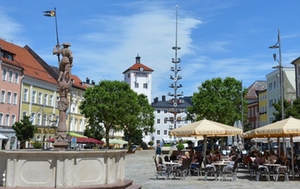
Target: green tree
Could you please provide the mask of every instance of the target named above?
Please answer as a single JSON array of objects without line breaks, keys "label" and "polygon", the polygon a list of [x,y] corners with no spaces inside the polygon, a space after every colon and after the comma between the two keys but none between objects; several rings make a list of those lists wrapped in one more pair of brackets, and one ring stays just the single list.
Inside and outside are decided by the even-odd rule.
[{"label": "green tree", "polygon": [[37,130],[38,129],[34,126],[32,124],[30,121],[30,117],[25,115],[21,121],[22,122],[15,122],[13,126],[12,125],[12,129],[14,129],[16,133],[17,138],[20,142],[20,147],[21,149],[25,148],[25,143],[32,138],[33,138],[34,134]]},{"label": "green tree", "polygon": [[134,143],[141,144],[142,142],[142,134],[145,133],[145,134],[154,132],[154,127],[153,129],[155,115],[154,117],[154,110],[148,102],[147,98],[144,94],[140,94],[134,99],[132,99],[131,106],[127,107],[129,112],[126,116],[125,114],[123,121],[121,125],[124,130],[125,135],[128,140],[128,151],[130,152],[132,151],[131,147],[133,142]]},{"label": "green tree", "polygon": [[103,129],[103,127],[100,127],[96,125],[90,125],[86,127],[84,131],[84,135],[90,138],[99,139],[97,140],[102,140],[103,136],[104,138],[105,133]]},{"label": "green tree", "polygon": [[[188,108],[189,115],[196,115],[195,120],[200,120],[204,118],[221,123],[229,125],[233,125],[236,120],[241,120],[242,114],[242,98],[245,104],[245,97],[247,90],[242,88],[241,81],[228,77],[224,79],[218,78],[214,78],[211,80],[207,80],[201,84],[198,88],[199,91],[194,93],[192,98],[193,106]],[[243,111],[244,121],[247,116],[247,106],[243,106]],[[243,92],[241,95],[241,90]]]},{"label": "green tree", "polygon": [[[290,101],[284,100],[283,104],[284,106],[284,118],[289,118],[291,116],[295,118],[300,119],[300,98],[299,98],[294,101]],[[274,122],[282,120],[282,116],[281,112],[282,112],[281,104],[281,100],[277,100],[279,101],[277,103],[273,103],[273,105],[276,111],[274,113],[273,111],[273,115],[275,116],[275,119],[272,121]]]},{"label": "green tree", "polygon": [[[131,133],[136,132],[136,134],[140,127],[135,127],[141,123],[139,116],[143,109],[140,107],[138,94],[131,89],[129,85],[124,82],[117,81],[113,81],[103,80],[99,84],[87,89],[84,96],[84,100],[80,106],[81,112],[84,116],[88,118],[88,122],[89,126],[98,127],[103,127],[105,132],[104,136],[106,139],[106,146],[109,147],[109,135],[110,131],[116,131],[123,130],[131,136]],[[148,131],[147,126],[140,131]],[[153,120],[154,123],[154,117]]]}]

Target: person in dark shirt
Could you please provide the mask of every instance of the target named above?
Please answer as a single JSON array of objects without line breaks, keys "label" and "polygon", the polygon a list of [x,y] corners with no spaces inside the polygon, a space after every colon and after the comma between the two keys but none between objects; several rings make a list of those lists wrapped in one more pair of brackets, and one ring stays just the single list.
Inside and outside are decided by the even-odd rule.
[{"label": "person in dark shirt", "polygon": [[156,149],[156,155],[161,155],[162,153],[162,151],[159,143],[158,142]]},{"label": "person in dark shirt", "polygon": [[177,159],[177,155],[176,151],[172,151],[172,152],[170,156],[170,160],[172,161],[176,161]]}]

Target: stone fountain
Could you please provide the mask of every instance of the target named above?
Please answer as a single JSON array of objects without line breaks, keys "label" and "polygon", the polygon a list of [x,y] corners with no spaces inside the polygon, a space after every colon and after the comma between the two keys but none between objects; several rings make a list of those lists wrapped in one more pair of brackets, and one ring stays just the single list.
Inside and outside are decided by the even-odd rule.
[{"label": "stone fountain", "polygon": [[59,68],[60,72],[58,80],[58,92],[60,95],[60,99],[58,103],[59,115],[59,122],[54,144],[54,150],[50,151],[40,150],[18,150],[0,151],[0,172],[2,176],[0,180],[0,187],[13,188],[65,188],[100,188],[126,188],[133,185],[131,180],[125,180],[125,150],[90,150],[72,151],[68,150],[68,141],[66,131],[66,112],[69,107],[69,102],[67,98],[71,87],[71,68],[73,64],[73,57],[69,43],[63,43],[61,49],[59,44],[53,49],[53,54],[62,54]]}]

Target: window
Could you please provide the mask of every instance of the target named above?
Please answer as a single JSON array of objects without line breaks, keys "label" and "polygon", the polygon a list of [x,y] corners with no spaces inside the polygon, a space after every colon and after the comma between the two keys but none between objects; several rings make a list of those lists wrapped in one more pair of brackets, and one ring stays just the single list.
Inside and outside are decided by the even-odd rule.
[{"label": "window", "polygon": [[50,95],[49,98],[49,105],[52,106],[53,106],[53,95]]},{"label": "window", "polygon": [[38,95],[38,104],[42,104],[42,92],[39,92]]},{"label": "window", "polygon": [[3,115],[4,114],[0,113],[0,125],[3,125]]},{"label": "window", "polygon": [[12,82],[13,76],[13,71],[11,69],[9,72],[8,81],[11,82]]},{"label": "window", "polygon": [[1,95],[1,103],[5,103],[5,92],[6,91],[2,90]]},{"label": "window", "polygon": [[41,125],[41,115],[40,112],[37,116],[37,125]]},{"label": "window", "polygon": [[164,114],[167,114],[168,111],[166,110],[164,110]]},{"label": "window", "polygon": [[147,89],[148,88],[148,84],[146,83],[144,83],[143,86],[144,89]]},{"label": "window", "polygon": [[33,126],[34,124],[35,126],[35,113],[31,113],[31,118],[30,118]]},{"label": "window", "polygon": [[14,79],[15,84],[18,84],[19,77],[19,73],[17,72],[15,72],[15,81]]},{"label": "window", "polygon": [[43,120],[42,125],[45,126],[47,125],[47,115],[45,114],[43,114]]},{"label": "window", "polygon": [[3,68],[2,71],[2,80],[5,81],[6,81],[6,75],[7,71],[6,68]]},{"label": "window", "polygon": [[157,119],[157,124],[160,124],[160,119]]},{"label": "window", "polygon": [[9,116],[10,118],[9,114],[6,114],[5,121],[5,125],[8,126],[9,126]]},{"label": "window", "polygon": [[135,88],[139,88],[139,83],[135,82]]},{"label": "window", "polygon": [[159,108],[157,111],[157,115],[158,114],[161,112]]},{"label": "window", "polygon": [[166,130],[164,130],[164,135],[167,135],[168,133],[168,131]]},{"label": "window", "polygon": [[48,94],[44,94],[44,105],[48,105]]},{"label": "window", "polygon": [[128,72],[127,77],[130,78],[130,73],[129,74]]},{"label": "window", "polygon": [[13,104],[16,105],[17,105],[17,101],[18,97],[17,99],[17,93],[14,93],[13,98]]},{"label": "window", "polygon": [[11,120],[12,126],[14,124],[16,120],[16,116],[14,115],[13,114]]},{"label": "window", "polygon": [[11,104],[11,92],[8,92],[7,95],[7,103],[10,104]]},{"label": "window", "polygon": [[32,91],[32,97],[31,101],[32,103],[36,103],[36,91]]},{"label": "window", "polygon": [[164,124],[167,124],[168,118],[166,116],[164,119]]},{"label": "window", "polygon": [[160,130],[157,130],[157,135],[160,135]]},{"label": "window", "polygon": [[23,118],[27,115],[26,111],[24,111],[23,114]]},{"label": "window", "polygon": [[28,102],[28,89],[25,88],[24,91],[23,101],[26,102]]}]

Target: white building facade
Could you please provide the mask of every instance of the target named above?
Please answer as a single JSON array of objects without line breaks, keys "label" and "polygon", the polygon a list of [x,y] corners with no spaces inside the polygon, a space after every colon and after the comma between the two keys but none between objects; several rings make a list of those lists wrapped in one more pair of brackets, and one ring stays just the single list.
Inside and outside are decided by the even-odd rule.
[{"label": "white building facade", "polygon": [[[177,109],[181,109],[180,113],[178,113],[175,121],[174,118],[174,114],[170,112],[170,108],[174,108],[173,103],[168,100],[167,101],[165,96],[162,96],[162,98],[160,101],[157,96],[151,105],[155,110],[154,109],[155,120],[154,129],[155,127],[155,132],[151,134],[151,139],[155,144],[160,143],[172,143],[179,140],[186,140],[184,139],[190,140],[194,142],[196,142],[196,138],[191,137],[185,138],[178,138],[171,136],[170,135],[170,131],[174,129],[179,128],[187,124],[191,123],[191,121],[186,120],[187,114],[186,115],[187,109],[187,107],[192,106],[191,97],[184,97],[179,99],[177,99],[182,101],[182,103],[177,106]],[[173,127],[176,125],[176,128]],[[175,122],[176,121],[176,124],[174,124]]]},{"label": "white building facade", "polygon": [[[273,103],[277,103],[281,100],[280,89],[280,84],[279,71],[278,69],[266,75],[267,83],[267,95],[268,103],[267,108],[268,120],[268,124],[273,123],[275,116],[274,117],[273,113],[275,110]],[[295,72],[295,69],[292,67],[283,67],[282,70],[282,88],[285,100],[289,100],[290,101],[295,100],[296,96]]]}]

